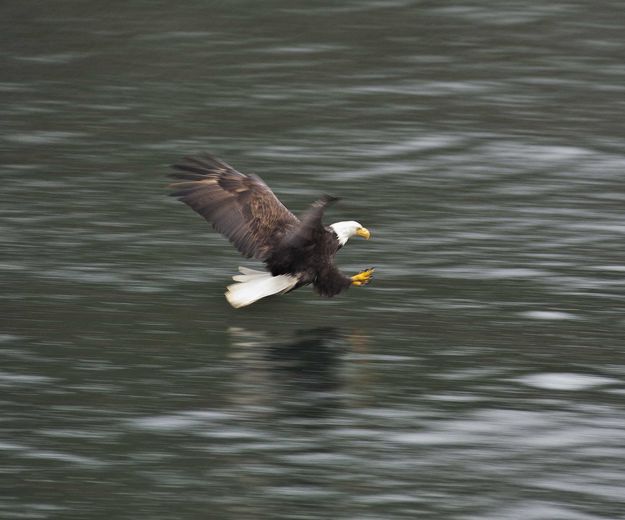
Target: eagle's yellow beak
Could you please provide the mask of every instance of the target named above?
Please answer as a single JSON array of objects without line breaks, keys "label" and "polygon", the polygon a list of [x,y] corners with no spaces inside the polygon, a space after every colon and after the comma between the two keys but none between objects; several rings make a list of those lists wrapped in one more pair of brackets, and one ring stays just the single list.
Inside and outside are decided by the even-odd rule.
[{"label": "eagle's yellow beak", "polygon": [[364,238],[368,240],[370,238],[370,234],[369,230],[363,227],[361,227],[356,230],[356,234],[359,236]]}]

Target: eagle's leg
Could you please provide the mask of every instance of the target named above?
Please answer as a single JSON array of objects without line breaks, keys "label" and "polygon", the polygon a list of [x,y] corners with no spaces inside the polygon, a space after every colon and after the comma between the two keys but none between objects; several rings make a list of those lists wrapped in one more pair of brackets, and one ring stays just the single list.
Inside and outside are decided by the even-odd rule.
[{"label": "eagle's leg", "polygon": [[374,268],[368,268],[351,277],[352,285],[357,286],[363,286],[368,284],[371,280],[373,276]]}]

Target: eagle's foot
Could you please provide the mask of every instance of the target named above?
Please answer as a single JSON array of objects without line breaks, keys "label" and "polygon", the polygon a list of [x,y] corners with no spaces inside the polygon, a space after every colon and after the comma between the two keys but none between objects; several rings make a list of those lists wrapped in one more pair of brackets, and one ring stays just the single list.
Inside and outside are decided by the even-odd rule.
[{"label": "eagle's foot", "polygon": [[368,284],[371,280],[374,272],[374,268],[368,268],[351,277],[352,285],[357,286],[363,286]]}]

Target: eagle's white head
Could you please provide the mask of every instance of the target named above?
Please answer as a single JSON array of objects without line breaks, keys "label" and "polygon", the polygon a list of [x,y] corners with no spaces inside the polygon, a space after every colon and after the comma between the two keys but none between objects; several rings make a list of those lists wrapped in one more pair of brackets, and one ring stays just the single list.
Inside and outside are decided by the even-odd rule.
[{"label": "eagle's white head", "polygon": [[334,223],[329,226],[337,236],[340,245],[343,246],[352,236],[357,235],[366,239],[370,239],[370,232],[359,223],[355,221],[343,221]]}]

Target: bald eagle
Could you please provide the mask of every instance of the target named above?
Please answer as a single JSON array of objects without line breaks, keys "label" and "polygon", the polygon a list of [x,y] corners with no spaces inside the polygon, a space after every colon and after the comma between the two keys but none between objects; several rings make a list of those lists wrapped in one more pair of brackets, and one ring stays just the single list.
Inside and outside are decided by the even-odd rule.
[{"label": "bald eagle", "polygon": [[241,173],[211,154],[204,154],[196,157],[188,157],[172,167],[177,170],[169,175],[177,180],[169,187],[175,190],[171,195],[182,201],[212,224],[213,228],[224,235],[245,257],[258,259],[265,263],[267,271],[260,271],[239,267],[240,274],[233,276],[235,283],[227,287],[225,295],[229,303],[236,308],[243,307],[267,296],[287,292],[311,283],[319,295],[332,297],[352,286],[364,286],[371,280],[374,268],[365,269],[352,276],[345,276],[334,264],[334,255],[354,235],[369,239],[371,233],[357,221],[344,221],[325,226],[322,222],[324,210],[338,199],[325,195],[311,205],[300,220],[282,204],[258,175]]}]

